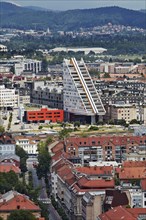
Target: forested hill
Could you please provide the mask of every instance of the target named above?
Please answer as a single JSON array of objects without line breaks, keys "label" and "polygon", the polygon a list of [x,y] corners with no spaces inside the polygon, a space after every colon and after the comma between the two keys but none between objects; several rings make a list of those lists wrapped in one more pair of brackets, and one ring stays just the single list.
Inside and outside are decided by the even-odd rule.
[{"label": "forested hill", "polygon": [[76,30],[80,28],[85,28],[97,26],[107,24],[109,21],[113,24],[117,24],[142,28],[146,28],[146,13],[142,13],[141,11],[136,11],[118,7],[105,7],[93,9],[82,9],[62,11],[52,11],[48,10],[48,11],[40,9],[41,10],[33,10],[33,8],[22,7],[7,2],[0,2],[0,26],[9,28],[28,29],[34,29],[34,28],[42,30],[45,29],[45,31],[48,27],[52,30]]}]

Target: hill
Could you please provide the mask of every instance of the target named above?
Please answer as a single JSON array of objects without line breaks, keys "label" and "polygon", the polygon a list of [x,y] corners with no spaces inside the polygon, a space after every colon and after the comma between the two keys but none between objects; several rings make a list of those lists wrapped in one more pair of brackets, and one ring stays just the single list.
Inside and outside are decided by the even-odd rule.
[{"label": "hill", "polygon": [[92,9],[82,9],[62,11],[41,10],[37,10],[30,7],[21,7],[11,3],[5,2],[0,2],[0,21],[1,19],[0,26],[2,27],[24,29],[32,29],[37,28],[38,30],[47,29],[48,27],[52,30],[76,30],[82,27],[87,28],[106,24],[109,22],[113,24],[117,24],[142,28],[146,28],[146,14],[141,12],[118,7],[107,7]]}]

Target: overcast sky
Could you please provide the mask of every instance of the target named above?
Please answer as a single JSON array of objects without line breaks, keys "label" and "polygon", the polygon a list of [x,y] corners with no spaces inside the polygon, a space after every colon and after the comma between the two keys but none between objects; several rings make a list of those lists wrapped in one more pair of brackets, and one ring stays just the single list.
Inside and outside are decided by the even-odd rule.
[{"label": "overcast sky", "polygon": [[[49,0],[14,0],[12,1],[6,0],[7,1],[16,3],[22,6],[37,6],[50,9],[57,10],[79,9],[91,8],[95,8],[109,6],[118,6],[130,9],[138,10],[141,9],[146,9],[146,0],[93,0],[95,1],[89,0]],[[0,0],[3,1],[5,1],[4,0]]]}]

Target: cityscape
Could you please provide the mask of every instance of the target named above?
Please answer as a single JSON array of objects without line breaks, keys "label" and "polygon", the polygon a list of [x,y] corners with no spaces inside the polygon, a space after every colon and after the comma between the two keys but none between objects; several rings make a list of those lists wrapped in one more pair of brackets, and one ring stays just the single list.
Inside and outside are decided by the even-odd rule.
[{"label": "cityscape", "polygon": [[117,5],[89,8],[82,9],[80,3],[77,10],[72,7],[67,10],[61,11],[56,6],[56,10],[50,10],[39,3],[26,6],[22,1],[22,5],[8,2],[0,2],[0,128],[0,220],[132,220],[146,220],[146,43],[146,13],[145,8],[134,10],[127,0],[127,8],[121,7],[117,0]]}]

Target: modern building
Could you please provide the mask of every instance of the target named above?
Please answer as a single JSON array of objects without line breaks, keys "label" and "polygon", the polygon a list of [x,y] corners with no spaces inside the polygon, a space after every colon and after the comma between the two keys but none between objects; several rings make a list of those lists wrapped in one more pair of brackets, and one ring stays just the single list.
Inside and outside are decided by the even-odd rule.
[{"label": "modern building", "polygon": [[31,122],[46,122],[44,121],[53,122],[60,122],[64,121],[64,112],[63,110],[53,109],[41,108],[43,109],[33,110],[29,110],[24,112],[24,121]]},{"label": "modern building", "polygon": [[34,89],[32,91],[31,98],[31,102],[36,104],[45,105],[49,107],[50,108],[54,108],[63,109],[63,86],[58,83],[59,84],[53,84],[55,83],[51,82],[46,85],[44,85],[44,82],[41,82],[37,84],[37,80],[34,84]]},{"label": "modern building", "polygon": [[14,67],[15,73],[17,75],[21,75],[21,73],[27,71],[31,71],[33,73],[37,73],[41,71],[42,65],[42,61],[37,60],[27,59],[23,56],[19,55],[18,55],[16,56],[15,56],[9,59],[1,59],[0,61],[0,65],[8,67]]},{"label": "modern building", "polygon": [[78,61],[77,62],[75,58],[71,58],[70,60],[64,60],[63,67],[63,80],[64,88],[63,92],[64,110],[66,114],[65,117],[66,120],[73,121],[78,120],[87,123],[92,123],[90,124],[96,123],[96,121],[102,120],[102,119],[105,114],[105,110],[99,95],[94,85],[90,75],[85,64],[83,60]]},{"label": "modern building", "polygon": [[5,88],[5,86],[4,85],[0,85],[0,109],[7,108],[11,108],[18,107],[19,103],[19,96],[16,90],[14,89],[9,89]]}]

